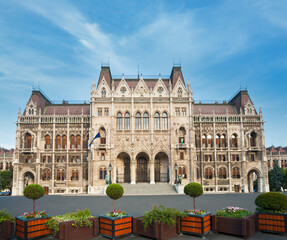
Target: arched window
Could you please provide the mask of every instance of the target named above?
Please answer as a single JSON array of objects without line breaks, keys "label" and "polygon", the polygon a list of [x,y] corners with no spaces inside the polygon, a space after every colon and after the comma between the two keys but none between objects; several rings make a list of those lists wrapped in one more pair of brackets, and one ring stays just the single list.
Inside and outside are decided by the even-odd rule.
[{"label": "arched window", "polygon": [[130,129],[130,115],[127,111],[125,114],[125,129],[128,129],[126,130]]},{"label": "arched window", "polygon": [[99,173],[99,178],[101,179],[105,179],[105,177],[107,174],[107,169],[105,167],[101,167],[103,168],[100,168]]},{"label": "arched window", "polygon": [[256,136],[257,136],[255,132],[252,132],[250,136],[250,145],[251,147],[255,147],[256,145]]},{"label": "arched window", "polygon": [[164,112],[162,116],[162,119],[163,129],[166,130],[168,129],[168,116],[166,112]]},{"label": "arched window", "polygon": [[88,133],[84,139],[83,146],[83,148],[87,149],[85,148],[89,148],[88,147],[89,142],[88,144],[89,139],[89,135]]},{"label": "arched window", "polygon": [[61,147],[61,139],[60,135],[57,135],[56,138],[56,149],[60,149]]},{"label": "arched window", "polygon": [[120,111],[117,115],[117,129],[121,130],[122,128],[122,114]]},{"label": "arched window", "polygon": [[186,171],[186,167],[184,166],[180,166],[178,170],[179,170],[178,173],[179,174],[182,176],[182,180],[183,179],[187,178],[186,174],[187,176]]},{"label": "arched window", "polygon": [[45,138],[45,149],[50,149],[51,145],[49,144],[51,144],[50,140],[50,136],[48,135],[46,135]]},{"label": "arched window", "polygon": [[237,135],[235,134],[233,134],[231,138],[231,146],[236,148],[238,147],[237,143],[238,145],[237,140]]},{"label": "arched window", "polygon": [[74,170],[76,169],[72,170],[71,180],[79,180],[79,174],[78,170]]},{"label": "arched window", "polygon": [[216,147],[219,148],[220,148],[220,136],[218,133],[216,136]]},{"label": "arched window", "polygon": [[234,167],[232,170],[232,178],[240,178],[240,171],[238,167]]},{"label": "arched window", "polygon": [[65,179],[65,175],[64,177],[65,173],[64,169],[58,169],[57,172],[57,180],[62,181]]},{"label": "arched window", "polygon": [[226,169],[222,167],[220,168],[219,169],[219,179],[226,179]]},{"label": "arched window", "polygon": [[206,135],[202,135],[202,147],[205,148],[206,148],[207,144]]},{"label": "arched window", "polygon": [[65,134],[62,138],[62,148],[65,149],[67,148],[67,137]]},{"label": "arched window", "polygon": [[200,172],[198,167],[196,170],[196,176],[198,180],[200,177]]},{"label": "arched window", "polygon": [[155,129],[158,130],[160,129],[160,115],[157,111],[155,114]]},{"label": "arched window", "polygon": [[31,149],[32,145],[32,138],[30,134],[28,133],[26,133],[25,138],[25,148]]},{"label": "arched window", "polygon": [[51,177],[51,173],[50,169],[44,169],[42,175],[42,180],[45,181],[49,181]]},{"label": "arched window", "polygon": [[181,147],[186,143],[185,140],[186,131],[184,127],[180,127],[179,130],[179,143]]},{"label": "arched window", "polygon": [[212,145],[212,136],[210,135],[207,136],[207,141],[208,147],[212,147],[213,143]]},{"label": "arched window", "polygon": [[224,133],[222,136],[221,134],[221,143],[223,148],[227,147],[226,146],[226,138]]},{"label": "arched window", "polygon": [[149,115],[146,111],[144,114],[143,122],[143,126],[144,130],[148,130],[149,128]]},{"label": "arched window", "polygon": [[106,89],[104,87],[102,90],[102,97],[106,97]]},{"label": "arched window", "polygon": [[180,87],[178,90],[178,97],[182,97],[182,89]]},{"label": "arched window", "polygon": [[0,166],[0,170],[4,169],[3,168],[3,163],[1,161]]},{"label": "arched window", "polygon": [[81,145],[81,136],[79,135],[76,136],[76,141],[77,149],[80,149]]},{"label": "arched window", "polygon": [[212,169],[210,168],[206,168],[205,171],[205,179],[212,179],[213,178]]},{"label": "arched window", "polygon": [[100,144],[106,144],[106,131],[103,127],[99,129],[101,130],[99,131],[100,133]]},{"label": "arched window", "polygon": [[136,129],[141,129],[141,113],[137,112],[136,115]]},{"label": "arched window", "polygon": [[75,148],[75,136],[73,135],[71,135],[70,140],[70,148],[73,149]]}]

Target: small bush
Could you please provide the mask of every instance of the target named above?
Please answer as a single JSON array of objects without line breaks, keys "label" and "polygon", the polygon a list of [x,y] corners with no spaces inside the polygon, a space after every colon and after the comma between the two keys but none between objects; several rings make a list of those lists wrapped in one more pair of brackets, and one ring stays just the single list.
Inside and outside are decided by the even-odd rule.
[{"label": "small bush", "polygon": [[111,199],[116,200],[122,197],[124,192],[124,191],[123,187],[119,184],[113,183],[115,184],[111,184],[107,187],[106,191],[107,197],[108,195]]},{"label": "small bush", "polygon": [[195,198],[203,194],[203,189],[201,184],[194,182],[187,184],[184,188],[184,193],[189,196],[192,197],[193,197],[194,208],[194,212],[196,210],[195,207]]},{"label": "small bush", "polygon": [[31,199],[35,200],[40,198],[44,196],[45,192],[45,190],[41,185],[37,184],[31,184],[27,186],[26,186],[23,193],[25,197]]},{"label": "small bush", "polygon": [[12,222],[16,221],[15,220],[15,218],[10,214],[12,213],[9,213],[6,209],[2,209],[4,210],[0,211],[0,224],[5,221],[8,220]]},{"label": "small bush", "polygon": [[287,196],[281,193],[273,192],[269,192],[267,193],[263,193],[256,197],[255,202],[256,206],[259,207],[255,210],[259,211],[262,211],[279,213],[283,213],[287,212]]}]

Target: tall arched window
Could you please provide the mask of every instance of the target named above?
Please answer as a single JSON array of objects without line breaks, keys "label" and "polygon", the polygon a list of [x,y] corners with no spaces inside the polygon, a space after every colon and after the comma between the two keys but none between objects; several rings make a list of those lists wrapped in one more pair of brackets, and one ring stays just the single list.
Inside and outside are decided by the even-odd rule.
[{"label": "tall arched window", "polygon": [[219,148],[220,148],[220,136],[218,133],[216,136],[216,147]]},{"label": "tall arched window", "polygon": [[62,148],[65,149],[67,148],[67,137],[65,134],[62,138]]},{"label": "tall arched window", "polygon": [[102,90],[102,97],[106,97],[106,89],[104,87]]},{"label": "tall arched window", "polygon": [[31,134],[27,133],[26,132],[25,139],[25,148],[26,148],[30,149],[32,146],[32,139]]},{"label": "tall arched window", "polygon": [[187,176],[186,171],[186,167],[184,166],[180,166],[178,169],[178,174],[180,174],[182,178],[183,179],[187,178],[186,174]]},{"label": "tall arched window", "polygon": [[58,169],[57,172],[57,180],[59,180],[63,181],[65,178],[64,174],[65,176],[65,172],[64,169]]},{"label": "tall arched window", "polygon": [[45,137],[45,149],[50,149],[51,145],[50,137],[51,136],[47,135]]},{"label": "tall arched window", "polygon": [[212,147],[213,146],[212,141],[212,136],[210,135],[208,135],[207,138],[208,147]]},{"label": "tall arched window", "polygon": [[117,115],[117,129],[121,130],[122,128],[122,114],[120,111]]},{"label": "tall arched window", "polygon": [[57,135],[56,138],[56,149],[60,149],[61,147],[61,139],[60,135]]},{"label": "tall arched window", "polygon": [[221,143],[223,148],[227,147],[226,146],[226,138],[224,134],[222,135],[221,136]]},{"label": "tall arched window", "polygon": [[141,113],[137,112],[136,115],[136,129],[141,129]]},{"label": "tall arched window", "polygon": [[81,145],[81,136],[79,135],[76,136],[76,141],[77,149],[80,149]]},{"label": "tall arched window", "polygon": [[100,144],[106,144],[106,131],[103,127],[102,128],[101,127],[99,131],[100,133]]},{"label": "tall arched window", "polygon": [[213,178],[212,169],[210,168],[206,168],[205,171],[205,179],[212,179]]},{"label": "tall arched window", "polygon": [[51,177],[51,173],[50,169],[44,169],[42,175],[42,180],[45,181],[49,181]]},{"label": "tall arched window", "polygon": [[226,179],[226,169],[222,167],[220,168],[219,169],[219,179]]},{"label": "tall arched window", "polygon": [[125,114],[125,129],[128,129],[126,130],[130,129],[130,115],[127,111]]},{"label": "tall arched window", "polygon": [[164,112],[162,118],[163,129],[166,130],[168,129],[168,116],[166,112]]},{"label": "tall arched window", "polygon": [[149,128],[149,115],[146,111],[144,114],[143,122],[143,126],[144,130],[148,130]]},{"label": "tall arched window", "polygon": [[237,143],[238,145],[237,139],[237,135],[235,134],[233,134],[231,138],[231,146],[236,148],[238,147]]},{"label": "tall arched window", "polygon": [[206,148],[207,144],[207,141],[205,133],[203,136],[202,134],[202,147],[205,148]]},{"label": "tall arched window", "polygon": [[105,177],[107,174],[107,169],[105,167],[101,167],[103,168],[100,168],[99,173],[99,178],[101,179],[105,179]]},{"label": "tall arched window", "polygon": [[252,132],[250,136],[250,145],[251,147],[255,147],[256,145],[256,133],[254,132]]},{"label": "tall arched window", "polygon": [[232,178],[240,178],[240,171],[238,167],[234,167],[232,170]]},{"label": "tall arched window", "polygon": [[75,137],[76,136],[72,135],[70,137],[70,148],[73,149],[75,148]]},{"label": "tall arched window", "polygon": [[160,115],[157,111],[155,114],[155,129],[158,130],[160,129]]},{"label": "tall arched window", "polygon": [[78,180],[79,178],[79,174],[78,170],[74,170],[76,169],[72,170],[71,180]]}]

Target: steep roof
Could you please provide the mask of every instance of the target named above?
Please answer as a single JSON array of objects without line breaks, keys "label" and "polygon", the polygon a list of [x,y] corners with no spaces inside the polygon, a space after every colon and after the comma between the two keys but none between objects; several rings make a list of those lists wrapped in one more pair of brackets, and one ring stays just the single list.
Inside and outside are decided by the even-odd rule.
[{"label": "steep roof", "polygon": [[237,110],[235,106],[230,104],[195,104],[194,107],[194,114],[200,114],[198,113],[205,114],[213,114],[213,110],[215,114],[226,114],[227,110],[228,112],[228,114],[238,114]]},{"label": "steep roof", "polygon": [[83,114],[85,115],[89,115],[90,113],[90,104],[62,104],[64,105],[56,104],[52,104],[54,105],[47,106],[44,111],[43,114],[44,115],[53,115],[55,111],[56,116],[57,115],[67,115],[69,111],[69,115],[81,115],[83,109]]},{"label": "steep roof", "polygon": [[[235,106],[237,110],[237,112],[241,113],[240,112],[240,108],[242,108],[242,109],[249,100],[252,104],[252,102],[247,90],[241,90],[233,97],[232,98],[228,103],[234,105],[235,105]],[[255,109],[256,115],[257,113]]]}]

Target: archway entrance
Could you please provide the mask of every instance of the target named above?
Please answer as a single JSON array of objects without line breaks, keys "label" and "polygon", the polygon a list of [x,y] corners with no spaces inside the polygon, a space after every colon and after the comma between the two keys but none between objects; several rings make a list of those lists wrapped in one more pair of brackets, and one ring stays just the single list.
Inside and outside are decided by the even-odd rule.
[{"label": "archway entrance", "polygon": [[128,154],[123,152],[124,153],[120,153],[117,157],[117,182],[120,183],[130,183],[131,179],[130,178],[130,158]]},{"label": "archway entrance", "polygon": [[24,180],[23,185],[24,183],[24,189],[27,185],[31,184],[34,184],[34,177],[33,173],[29,172],[26,172],[24,175]]},{"label": "archway entrance", "polygon": [[259,170],[252,169],[254,170],[250,170],[247,175],[248,185],[248,191],[251,192],[261,192],[261,186],[260,175],[258,171]]},{"label": "archway entrance", "polygon": [[137,157],[137,182],[149,182],[149,178],[148,163],[149,158],[147,154],[143,153],[139,153]]},{"label": "archway entrance", "polygon": [[159,152],[155,157],[155,167],[154,165],[155,173],[155,182],[169,182],[169,173],[168,156],[163,152]]}]

